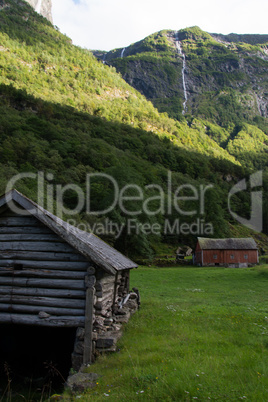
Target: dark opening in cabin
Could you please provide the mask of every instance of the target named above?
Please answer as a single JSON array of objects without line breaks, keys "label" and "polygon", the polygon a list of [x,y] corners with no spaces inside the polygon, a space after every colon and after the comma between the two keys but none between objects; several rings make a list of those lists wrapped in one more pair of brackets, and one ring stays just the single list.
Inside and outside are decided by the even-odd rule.
[{"label": "dark opening in cabin", "polygon": [[7,362],[11,374],[11,378],[15,380],[21,380],[30,379],[34,382],[36,379],[43,381],[50,379],[54,380],[58,384],[62,384],[67,377],[71,366],[71,357],[74,347],[76,328],[36,327],[38,326],[14,325],[2,324],[0,327],[0,379],[6,377],[4,366]]}]

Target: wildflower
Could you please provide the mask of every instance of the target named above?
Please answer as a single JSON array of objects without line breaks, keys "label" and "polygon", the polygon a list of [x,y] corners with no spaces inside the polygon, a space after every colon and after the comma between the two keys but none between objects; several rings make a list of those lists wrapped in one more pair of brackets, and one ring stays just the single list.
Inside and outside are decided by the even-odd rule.
[{"label": "wildflower", "polygon": [[104,393],[104,396],[109,396],[109,394]]}]

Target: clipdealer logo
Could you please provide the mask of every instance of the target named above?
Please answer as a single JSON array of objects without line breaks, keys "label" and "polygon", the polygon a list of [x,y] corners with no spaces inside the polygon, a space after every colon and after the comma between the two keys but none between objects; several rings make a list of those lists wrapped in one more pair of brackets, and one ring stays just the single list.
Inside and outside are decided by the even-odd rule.
[{"label": "clipdealer logo", "polygon": [[[63,186],[59,184],[53,184],[54,178],[53,174],[41,172],[36,173],[28,172],[21,173],[13,177],[7,185],[6,192],[12,190],[21,179],[33,179],[37,184],[37,205],[60,218],[67,216],[75,216],[81,213],[106,219],[100,221],[92,219],[92,224],[76,222],[76,219],[69,219],[70,226],[75,226],[82,230],[92,232],[98,235],[113,233],[118,238],[123,231],[132,234],[159,234],[173,235],[180,234],[185,235],[189,234],[198,235],[212,235],[214,230],[212,223],[205,221],[205,206],[210,190],[214,187],[212,184],[195,186],[189,183],[174,185],[172,172],[168,171],[167,180],[163,188],[158,184],[151,184],[141,187],[136,184],[130,183],[121,188],[113,177],[104,173],[91,173],[86,175],[85,191],[76,184],[68,184]],[[94,203],[93,184],[99,181],[104,187],[109,187],[111,196],[108,204],[97,210],[92,207]],[[64,203],[65,194],[70,190],[76,195],[77,205],[70,210]],[[124,223],[113,222],[107,216],[115,209],[120,210],[125,218]],[[145,217],[160,216],[164,217],[161,223],[157,222],[151,223],[149,218],[146,222]],[[26,213],[11,200],[10,207],[17,213]],[[138,218],[143,216],[142,223]]]},{"label": "clipdealer logo", "polygon": [[[68,223],[82,230],[92,232],[98,235],[107,234],[112,234],[118,237],[125,231],[129,234],[133,233],[146,235],[153,234],[188,235],[186,234],[209,236],[213,235],[214,231],[213,224],[205,221],[205,205],[210,196],[210,190],[214,188],[213,184],[194,186],[190,184],[183,184],[176,187],[172,181],[172,173],[168,172],[166,185],[164,189],[159,184],[149,184],[143,187],[130,183],[120,188],[117,182],[113,177],[103,173],[91,173],[86,175],[86,191],[77,185],[71,183],[63,186],[59,184],[53,184],[54,178],[53,174],[41,172],[36,173],[24,172],[13,177],[7,184],[6,192],[12,190],[21,179],[33,179],[37,184],[37,204],[60,218],[64,216],[74,217],[82,212],[94,216],[105,218],[101,223],[95,220],[93,224],[81,223],[77,224],[76,219],[69,219]],[[251,193],[251,207],[249,220],[239,215],[232,209],[232,197],[239,193],[248,189],[247,180],[243,179],[233,186],[227,197],[227,206],[230,214],[236,221],[245,226],[256,231],[261,232],[263,228],[262,189],[256,189],[264,184],[262,170],[250,175],[249,186]],[[92,184],[93,180],[101,180],[105,185],[110,187],[112,196],[109,204],[103,210],[94,210],[91,205],[93,188]],[[125,224],[111,221],[107,216],[116,208],[120,210],[126,218]],[[77,204],[73,209],[69,209],[64,203],[65,195],[69,190],[76,194]],[[151,224],[147,222],[141,223],[138,218],[142,215],[148,217],[159,215],[164,216],[164,222],[160,223],[156,222]],[[28,213],[10,200],[10,207],[14,212],[23,214]]]},{"label": "clipdealer logo", "polygon": [[263,229],[263,190],[258,190],[252,191],[252,189],[263,186],[263,175],[262,171],[259,171],[250,175],[249,183],[249,187],[251,191],[251,203],[250,218],[248,219],[241,217],[237,213],[232,211],[231,206],[231,198],[236,194],[240,192],[248,189],[246,179],[239,181],[230,191],[228,197],[228,208],[231,216],[241,224],[245,226],[258,232],[261,232]]}]

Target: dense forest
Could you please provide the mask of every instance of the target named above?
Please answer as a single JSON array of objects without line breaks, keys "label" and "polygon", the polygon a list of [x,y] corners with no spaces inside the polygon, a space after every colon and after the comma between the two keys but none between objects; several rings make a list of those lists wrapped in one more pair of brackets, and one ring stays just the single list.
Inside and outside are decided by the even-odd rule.
[{"label": "dense forest", "polygon": [[[108,209],[114,198],[114,187],[112,182],[93,174],[103,173],[114,179],[120,189],[125,189],[125,209],[118,203],[104,215],[88,214],[85,206],[78,214],[69,216],[67,209],[75,208],[78,200],[78,193],[71,189],[64,192],[64,219],[70,218],[91,228],[96,224],[105,225],[106,220],[122,226],[122,230],[118,236],[112,231],[97,234],[130,256],[148,258],[163,248],[162,244],[171,244],[174,249],[179,243],[195,245],[196,235],[182,232],[164,231],[166,221],[171,229],[179,218],[180,224],[211,223],[214,233],[206,233],[215,237],[249,234],[245,228],[239,227],[228,211],[228,193],[235,184],[258,170],[263,170],[264,190],[268,192],[267,152],[268,146],[265,117],[257,116],[248,120],[239,118],[239,114],[230,105],[238,119],[231,119],[228,127],[225,117],[220,125],[218,117],[206,112],[181,114],[181,99],[179,103],[180,117],[174,119],[171,112],[162,113],[137,90],[130,86],[113,67],[102,63],[89,51],[72,45],[71,41],[23,1],[0,0],[0,172],[0,194],[5,193],[7,182],[20,172],[43,172],[46,197],[50,190],[74,184],[87,194],[87,176],[92,174],[90,202],[92,212]],[[232,210],[248,219],[250,211],[250,192],[244,191],[232,196]],[[15,188],[34,200],[38,201],[37,177],[18,180]],[[179,214],[177,208],[168,208],[170,198],[175,199],[176,189],[180,189]],[[268,233],[267,216],[267,197],[264,196],[264,230]],[[53,213],[57,213],[56,193],[52,193],[54,203],[46,201]],[[203,209],[200,206],[200,191],[208,186]],[[148,233],[143,229],[147,224],[161,229]],[[134,228],[130,233],[127,226],[130,216]],[[198,193],[194,198],[191,188],[195,188]]]}]

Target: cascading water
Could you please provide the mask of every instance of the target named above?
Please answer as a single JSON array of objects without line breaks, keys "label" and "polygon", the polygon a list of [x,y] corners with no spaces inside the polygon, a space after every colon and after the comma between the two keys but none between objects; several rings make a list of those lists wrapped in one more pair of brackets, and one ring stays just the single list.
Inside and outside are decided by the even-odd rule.
[{"label": "cascading water", "polygon": [[184,95],[183,109],[182,114],[186,114],[184,113],[187,112],[187,102],[188,98],[187,94],[185,76],[186,64],[186,60],[185,55],[182,51],[182,49],[181,44],[179,40],[179,36],[178,31],[175,35],[175,41],[177,50],[180,56],[181,54],[183,61],[182,75],[182,79]]},{"label": "cascading water", "polygon": [[125,57],[124,56],[124,53],[126,49],[127,48],[123,48],[121,52],[121,58]]},{"label": "cascading water", "polygon": [[35,8],[35,11],[40,14],[41,10],[42,0],[38,0],[37,4]]}]

